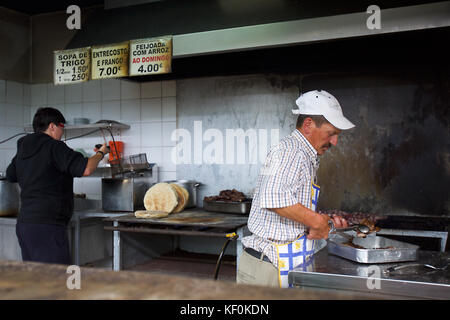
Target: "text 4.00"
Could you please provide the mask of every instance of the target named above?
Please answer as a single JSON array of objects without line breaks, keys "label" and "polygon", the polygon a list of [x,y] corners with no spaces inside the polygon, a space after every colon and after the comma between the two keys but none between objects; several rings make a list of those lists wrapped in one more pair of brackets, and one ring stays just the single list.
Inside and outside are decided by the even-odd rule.
[{"label": "text 4.00", "polygon": [[149,64],[145,69],[144,65],[142,65],[138,68],[138,72],[142,73],[146,73],[157,72],[163,67],[162,63],[160,64]]}]

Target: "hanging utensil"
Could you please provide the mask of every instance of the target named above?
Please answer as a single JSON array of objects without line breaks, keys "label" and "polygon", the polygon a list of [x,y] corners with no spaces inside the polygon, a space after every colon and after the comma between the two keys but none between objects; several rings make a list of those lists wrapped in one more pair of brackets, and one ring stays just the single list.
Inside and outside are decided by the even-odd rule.
[{"label": "hanging utensil", "polygon": [[[100,128],[100,132],[101,131],[104,142],[104,143],[107,147],[110,152],[110,147],[109,147],[104,133],[102,128]],[[100,149],[102,146],[102,144],[96,144],[95,147],[96,149]]]}]

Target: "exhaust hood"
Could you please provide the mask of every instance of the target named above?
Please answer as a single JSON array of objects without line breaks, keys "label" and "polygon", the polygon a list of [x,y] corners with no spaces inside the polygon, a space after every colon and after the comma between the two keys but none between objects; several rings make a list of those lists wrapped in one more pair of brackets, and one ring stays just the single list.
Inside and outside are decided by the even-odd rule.
[{"label": "exhaust hood", "polygon": [[[304,2],[259,0],[262,4],[266,3],[266,8],[252,8],[247,4],[239,7],[240,0],[195,1],[159,1],[138,5],[134,4],[140,0],[132,0],[124,7],[107,9],[97,8],[87,19],[65,49],[70,49],[114,43],[130,40],[171,35],[173,39],[173,67],[172,74],[155,76],[163,80],[192,75],[193,64],[204,64],[210,57],[208,69],[220,69],[220,60],[229,59],[240,60],[233,55],[249,54],[256,55],[265,50],[283,50],[306,45],[323,44],[366,39],[370,36],[385,36],[408,33],[408,31],[449,29],[450,23],[450,1],[394,7],[383,9],[383,1],[380,2],[381,12],[381,28],[372,30],[368,28],[366,22],[370,14],[366,12],[366,7],[359,9],[361,5],[342,11],[341,6],[335,3],[329,10],[311,6],[309,12],[300,12],[299,8]],[[128,78],[134,81],[147,81],[155,79],[145,76]],[[241,11],[237,13],[225,5],[233,2]],[[245,69],[245,62],[241,63],[236,69]],[[212,75],[205,71],[202,75]],[[253,56],[246,61],[255,60]],[[252,66],[251,71],[258,70]],[[257,0],[248,0],[252,3]],[[270,71],[268,67],[264,72]]]},{"label": "exhaust hood", "polygon": [[[450,26],[450,1],[432,3],[403,7],[385,9],[381,8],[381,29],[369,30],[365,22],[370,15],[366,11],[335,15],[268,23],[198,32],[183,33],[183,29],[188,31],[192,27],[187,24],[184,28],[174,22],[174,18],[169,5],[171,1],[145,4],[106,10],[100,9],[89,17],[84,25],[67,46],[66,49],[78,48],[95,45],[114,43],[129,40],[169,35],[173,35],[173,59],[184,57],[258,49],[311,43],[315,42],[392,33]],[[150,10],[152,8],[157,9],[158,17]],[[150,21],[158,19],[158,27]]]}]

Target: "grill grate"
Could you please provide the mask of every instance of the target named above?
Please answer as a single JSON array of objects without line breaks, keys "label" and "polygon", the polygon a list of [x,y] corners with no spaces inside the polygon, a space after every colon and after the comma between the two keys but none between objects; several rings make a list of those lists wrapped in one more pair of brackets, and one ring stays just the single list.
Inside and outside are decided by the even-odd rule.
[{"label": "grill grate", "polygon": [[147,170],[150,168],[150,164],[147,161],[147,157],[145,153],[141,153],[139,154],[131,155],[127,157],[116,160],[110,161],[112,178],[119,175],[123,175],[124,173],[141,171],[143,170]]}]

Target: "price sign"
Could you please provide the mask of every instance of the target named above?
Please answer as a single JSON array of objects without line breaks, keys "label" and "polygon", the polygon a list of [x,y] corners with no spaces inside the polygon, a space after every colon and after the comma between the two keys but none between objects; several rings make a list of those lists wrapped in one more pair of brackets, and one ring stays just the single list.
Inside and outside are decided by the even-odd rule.
[{"label": "price sign", "polygon": [[130,41],[130,76],[140,76],[145,75],[169,73],[171,72],[172,51],[172,37],[163,37],[161,38],[155,38],[134,40]]},{"label": "price sign", "polygon": [[85,47],[87,48],[82,48],[70,50],[66,50],[54,51],[54,84],[56,85],[78,83],[81,82],[89,80],[90,68],[90,47]]},{"label": "price sign", "polygon": [[104,46],[96,46],[91,48],[92,71],[91,78],[95,79],[114,78],[128,76],[129,54],[129,41],[121,43]]}]

